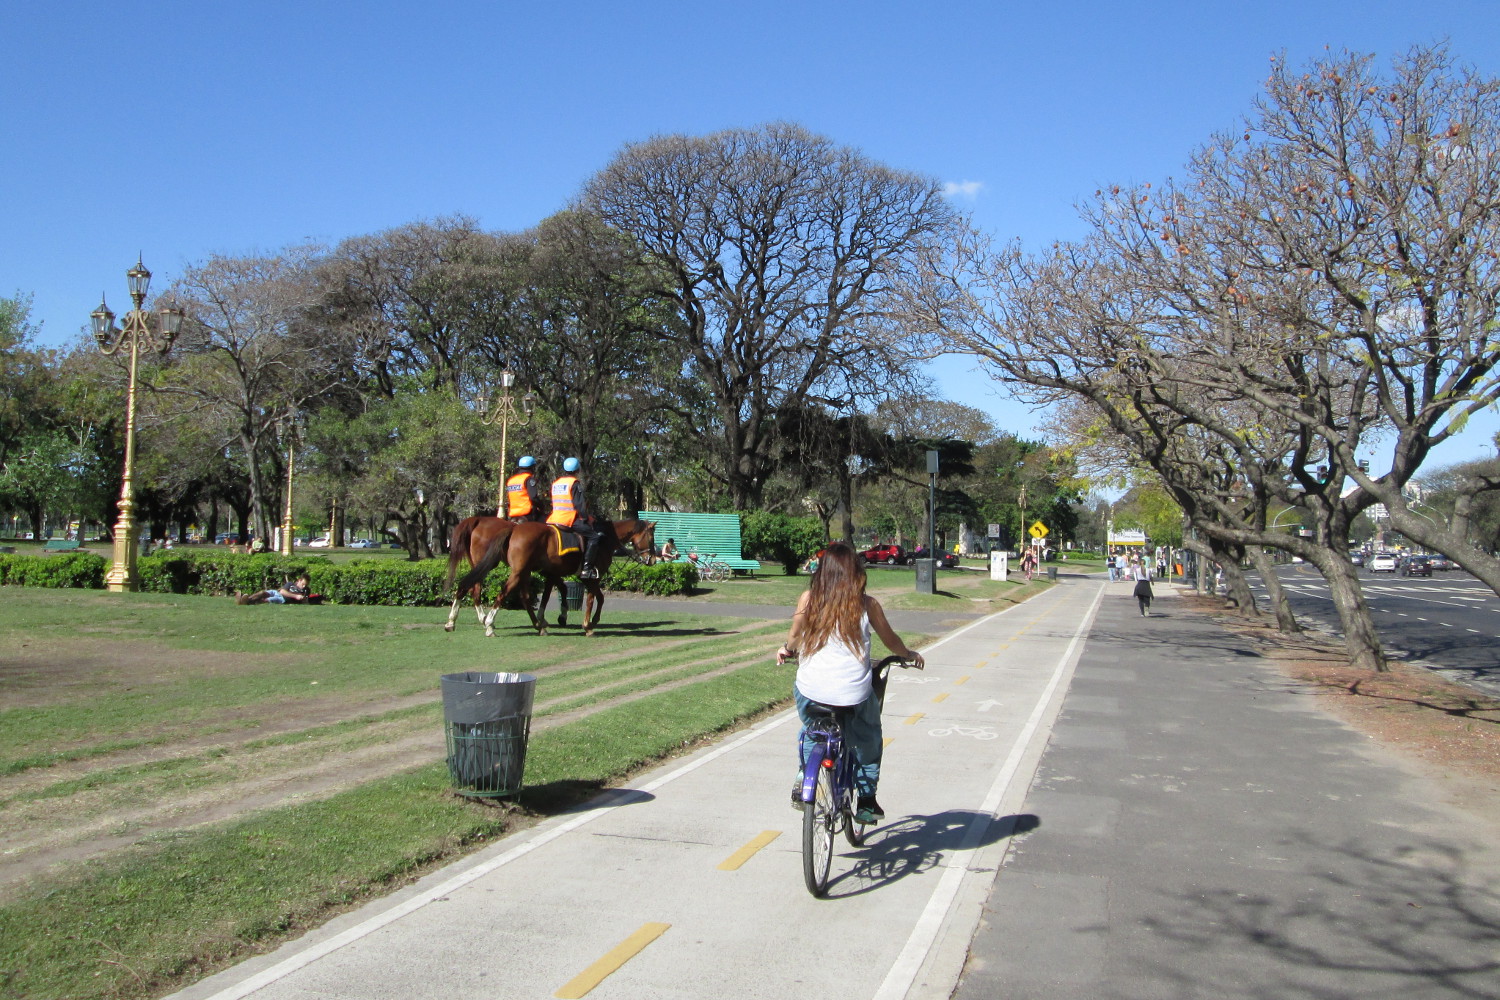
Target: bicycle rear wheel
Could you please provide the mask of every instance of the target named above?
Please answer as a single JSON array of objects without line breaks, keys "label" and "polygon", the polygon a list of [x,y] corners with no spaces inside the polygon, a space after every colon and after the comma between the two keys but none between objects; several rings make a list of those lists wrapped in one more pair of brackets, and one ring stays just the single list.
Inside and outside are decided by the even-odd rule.
[{"label": "bicycle rear wheel", "polygon": [[814,897],[822,897],[826,891],[831,864],[835,828],[838,818],[839,804],[835,798],[831,769],[819,767],[812,801],[803,806],[803,866],[805,882],[808,890]]}]

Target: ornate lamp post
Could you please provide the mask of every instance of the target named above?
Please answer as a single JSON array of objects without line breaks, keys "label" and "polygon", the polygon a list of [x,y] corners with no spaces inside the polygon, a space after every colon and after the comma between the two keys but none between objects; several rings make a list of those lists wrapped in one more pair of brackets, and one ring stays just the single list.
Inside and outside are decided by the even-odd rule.
[{"label": "ornate lamp post", "polygon": [[114,326],[115,315],[103,300],[91,316],[92,332],[102,353],[112,356],[128,345],[129,358],[123,479],[118,506],[119,515],[114,533],[112,566],[106,576],[107,589],[116,592],[134,592],[138,587],[132,481],[135,446],[134,442],[138,357],[142,348],[165,355],[180,330],[184,315],[181,309],[165,308],[157,311],[154,325],[150,314],[142,308],[149,286],[151,275],[138,258],[137,264],[126,273],[133,307],[126,315],[123,327]]},{"label": "ornate lamp post", "polygon": [[488,426],[500,422],[502,435],[500,455],[499,483],[497,493],[497,517],[505,517],[505,485],[508,473],[507,457],[508,437],[508,426],[513,419],[519,426],[525,426],[534,414],[536,395],[528,390],[520,399],[519,412],[511,392],[515,381],[515,375],[507,368],[501,372],[501,392],[492,410],[490,406],[491,399],[487,390],[482,393],[478,401],[480,421]]},{"label": "ornate lamp post", "polygon": [[284,556],[291,556],[293,547],[293,490],[295,455],[297,440],[303,429],[303,419],[301,414],[294,410],[290,410],[277,420],[278,427],[287,444],[287,473],[284,510],[281,529],[281,544],[278,551]]}]

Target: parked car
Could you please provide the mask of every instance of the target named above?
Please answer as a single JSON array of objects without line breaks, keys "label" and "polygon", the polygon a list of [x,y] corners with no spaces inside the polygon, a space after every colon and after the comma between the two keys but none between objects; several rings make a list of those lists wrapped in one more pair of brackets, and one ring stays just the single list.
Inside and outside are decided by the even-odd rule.
[{"label": "parked car", "polygon": [[324,536],[319,538],[313,539],[307,542],[307,547],[318,548],[331,547],[331,538]]},{"label": "parked car", "polygon": [[1353,565],[1357,567],[1363,567],[1366,561],[1364,553],[1358,549],[1350,552],[1350,558]]},{"label": "parked car", "polygon": [[379,548],[379,543],[373,540],[366,539],[353,539],[348,544],[348,548]]},{"label": "parked car", "polygon": [[1412,555],[1404,558],[1400,564],[1399,571],[1401,576],[1417,576],[1432,577],[1432,569],[1429,557],[1422,555]]},{"label": "parked car", "polygon": [[1458,568],[1457,564],[1453,561],[1445,556],[1439,554],[1435,554],[1428,557],[1428,561],[1432,570],[1437,571],[1450,571]]},{"label": "parked car", "polygon": [[910,558],[901,546],[893,544],[875,545],[859,553],[859,558],[867,563],[881,563],[889,565],[895,565],[907,563]]},{"label": "parked car", "polygon": [[1397,559],[1392,553],[1377,553],[1367,561],[1367,567],[1371,573],[1389,572],[1394,574],[1397,570]]}]

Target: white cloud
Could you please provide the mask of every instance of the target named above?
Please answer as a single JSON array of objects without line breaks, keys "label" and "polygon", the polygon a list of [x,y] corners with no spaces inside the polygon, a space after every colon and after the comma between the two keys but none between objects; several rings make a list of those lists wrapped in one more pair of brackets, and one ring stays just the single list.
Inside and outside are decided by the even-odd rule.
[{"label": "white cloud", "polygon": [[984,187],[983,182],[966,180],[961,182],[945,182],[943,186],[943,195],[948,198],[960,198],[973,201]]}]

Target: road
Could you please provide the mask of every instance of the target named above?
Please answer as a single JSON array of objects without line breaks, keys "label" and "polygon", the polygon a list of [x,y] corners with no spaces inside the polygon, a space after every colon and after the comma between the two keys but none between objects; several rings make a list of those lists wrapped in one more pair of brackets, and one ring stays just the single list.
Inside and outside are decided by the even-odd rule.
[{"label": "road", "polygon": [[[1451,678],[1500,695],[1500,600],[1493,591],[1460,570],[1430,578],[1407,577],[1391,574],[1363,574],[1361,581],[1366,599],[1389,652],[1426,665]],[[1281,566],[1280,577],[1297,617],[1306,624],[1337,633],[1340,627],[1326,581],[1310,566]],[[1251,581],[1259,598],[1265,595],[1263,584]]]}]

